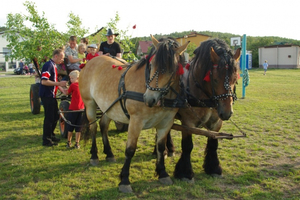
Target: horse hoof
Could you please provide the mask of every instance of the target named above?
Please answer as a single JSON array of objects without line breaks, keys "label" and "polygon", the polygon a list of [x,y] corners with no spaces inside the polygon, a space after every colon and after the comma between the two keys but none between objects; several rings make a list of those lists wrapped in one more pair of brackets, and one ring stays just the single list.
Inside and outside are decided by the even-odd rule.
[{"label": "horse hoof", "polygon": [[195,183],[194,178],[190,179],[186,178],[182,178],[181,180],[190,184],[194,184]]},{"label": "horse hoof", "polygon": [[106,160],[108,162],[116,162],[116,159],[113,157],[107,157]]},{"label": "horse hoof", "polygon": [[93,166],[97,166],[99,164],[99,160],[97,159],[90,159],[90,164]]},{"label": "horse hoof", "polygon": [[159,180],[162,184],[167,185],[172,185],[173,183],[173,182],[170,177],[166,177],[164,178],[160,178]]},{"label": "horse hoof", "polygon": [[123,193],[132,193],[132,189],[131,185],[119,185],[119,191]]}]

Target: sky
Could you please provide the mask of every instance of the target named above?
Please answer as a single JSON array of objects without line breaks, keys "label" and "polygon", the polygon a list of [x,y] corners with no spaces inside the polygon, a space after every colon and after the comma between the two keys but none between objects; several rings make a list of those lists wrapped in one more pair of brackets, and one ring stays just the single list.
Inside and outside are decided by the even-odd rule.
[{"label": "sky", "polygon": [[[115,0],[111,1],[77,0],[30,0],[35,3],[36,9],[40,15],[44,12],[49,23],[54,25],[57,30],[61,32],[66,32],[67,28],[66,24],[69,19],[68,15],[72,12],[80,17],[84,27],[88,29],[90,34],[104,26],[113,19],[118,11],[120,21],[117,25],[119,30],[128,30],[127,34],[136,37],[150,36],[150,34],[168,34],[176,32],[189,31],[208,31],[228,33],[250,36],[276,36],[293,39],[300,40],[300,30],[299,5],[299,0],[247,0],[186,0],[182,1],[174,0]],[[0,26],[5,26],[7,14],[11,13],[14,14],[18,13],[27,14],[26,8],[23,4],[26,0],[9,0],[0,2]],[[136,24],[136,29],[131,28]]]}]

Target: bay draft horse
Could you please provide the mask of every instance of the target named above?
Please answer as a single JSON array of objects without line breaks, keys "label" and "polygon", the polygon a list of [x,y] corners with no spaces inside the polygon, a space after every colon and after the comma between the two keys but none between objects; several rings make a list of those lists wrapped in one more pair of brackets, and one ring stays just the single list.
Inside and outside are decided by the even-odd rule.
[{"label": "bay draft horse", "polygon": [[[240,49],[237,50],[235,54],[225,42],[225,41],[218,39],[213,39],[202,42],[200,46],[195,50],[193,59],[191,61],[190,66],[186,66],[185,72],[182,79],[185,89],[187,99],[190,106],[186,108],[180,108],[177,116],[181,121],[183,125],[190,127],[203,127],[209,130],[218,131],[221,129],[223,120],[228,120],[231,116],[233,112],[233,104],[236,99],[235,88],[239,75],[239,69],[237,63],[240,57]],[[174,177],[180,179],[190,182],[194,181],[194,174],[192,169],[190,157],[193,146],[192,135],[186,131],[182,131],[182,139],[181,143],[182,147],[182,154],[175,168]],[[205,173],[213,175],[215,174],[220,175],[222,174],[222,169],[219,161],[217,152],[218,146],[218,140],[216,139],[208,138],[203,166]]]},{"label": "bay draft horse", "polygon": [[108,130],[110,121],[113,120],[121,123],[128,124],[128,135],[125,153],[125,161],[120,176],[119,190],[122,192],[132,192],[129,179],[129,172],[131,160],[136,151],[138,138],[142,129],[156,128],[157,132],[157,153],[156,172],[160,181],[165,184],[172,184],[172,181],[165,169],[163,152],[164,152],[167,134],[171,127],[176,113],[178,109],[177,105],[168,107],[164,106],[166,100],[175,99],[179,96],[180,87],[179,82],[180,74],[176,72],[182,67],[184,59],[181,54],[186,50],[188,43],[181,46],[173,39],[166,39],[160,42],[152,36],[153,47],[148,57],[140,60],[138,63],[133,63],[129,65],[124,65],[119,60],[106,56],[102,56],[96,57],[89,61],[80,73],[79,82],[79,87],[82,99],[86,108],[86,116],[89,122],[89,127],[88,131],[81,133],[90,135],[92,139],[91,156],[91,162],[93,165],[98,163],[96,136],[97,129],[96,118],[96,113],[97,105],[104,114],[99,121],[104,147],[104,153],[107,154],[107,160],[113,160],[114,156],[111,150],[108,138]]}]

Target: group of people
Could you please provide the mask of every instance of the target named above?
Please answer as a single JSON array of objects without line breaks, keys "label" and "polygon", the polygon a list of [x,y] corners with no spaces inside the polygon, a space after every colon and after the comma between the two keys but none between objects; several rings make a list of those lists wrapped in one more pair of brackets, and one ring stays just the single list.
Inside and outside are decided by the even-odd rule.
[{"label": "group of people", "polygon": [[85,37],[81,39],[81,43],[80,43],[77,48],[77,40],[76,36],[71,36],[69,40],[69,45],[66,49],[65,51],[65,55],[68,59],[68,68],[72,70],[76,70],[80,71],[82,67],[87,62],[93,58],[101,55],[114,56],[118,58],[122,57],[120,45],[116,42],[115,41],[115,37],[119,35],[111,30],[112,29],[108,29],[106,36],[107,37],[107,41],[101,43],[99,50],[96,44],[92,44],[88,45],[88,41]]},{"label": "group of people", "polygon": [[28,72],[31,77],[33,74],[33,65],[32,61],[29,65],[28,63],[28,67],[26,64],[24,64],[23,60],[20,60],[19,63],[20,72],[21,76],[23,74],[23,70],[26,70],[26,74],[27,76]]},{"label": "group of people", "polygon": [[[107,41],[101,43],[98,53],[96,44],[88,45],[88,41],[84,38],[83,38],[77,48],[77,40],[76,36],[71,36],[69,39],[69,45],[65,50],[59,49],[54,50],[52,58],[43,65],[41,73],[41,83],[39,93],[44,109],[44,117],[42,145],[49,147],[58,145],[60,139],[56,137],[54,131],[59,120],[58,105],[56,98],[56,94],[58,89],[67,95],[71,94],[72,96],[69,110],[78,111],[84,109],[84,105],[80,95],[78,83],[78,79],[80,75],[80,65],[84,64],[93,58],[102,55],[113,56],[121,58],[121,49],[119,44],[113,40],[119,34],[114,34],[112,30],[109,28],[106,35]],[[82,112],[70,112],[68,115],[68,119],[71,123],[67,125],[68,135],[67,147],[71,148],[71,142],[74,129],[76,133],[74,148],[80,148],[79,141],[80,143],[81,130],[80,126],[72,126],[81,124],[81,116]],[[58,83],[57,67],[56,65],[60,64],[64,61],[64,57],[67,57],[69,62],[67,66],[69,70],[72,70],[69,75],[71,84],[67,90],[66,88],[68,82],[63,80]]]}]

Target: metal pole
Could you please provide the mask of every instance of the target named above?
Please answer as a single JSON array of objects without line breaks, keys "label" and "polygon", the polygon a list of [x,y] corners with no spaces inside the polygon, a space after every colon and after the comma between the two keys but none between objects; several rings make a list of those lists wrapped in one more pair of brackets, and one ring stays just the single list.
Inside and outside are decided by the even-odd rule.
[{"label": "metal pole", "polygon": [[245,98],[246,92],[246,88],[244,84],[244,74],[246,67],[246,34],[243,35],[242,44],[242,73],[243,77],[242,92],[242,98]]}]

